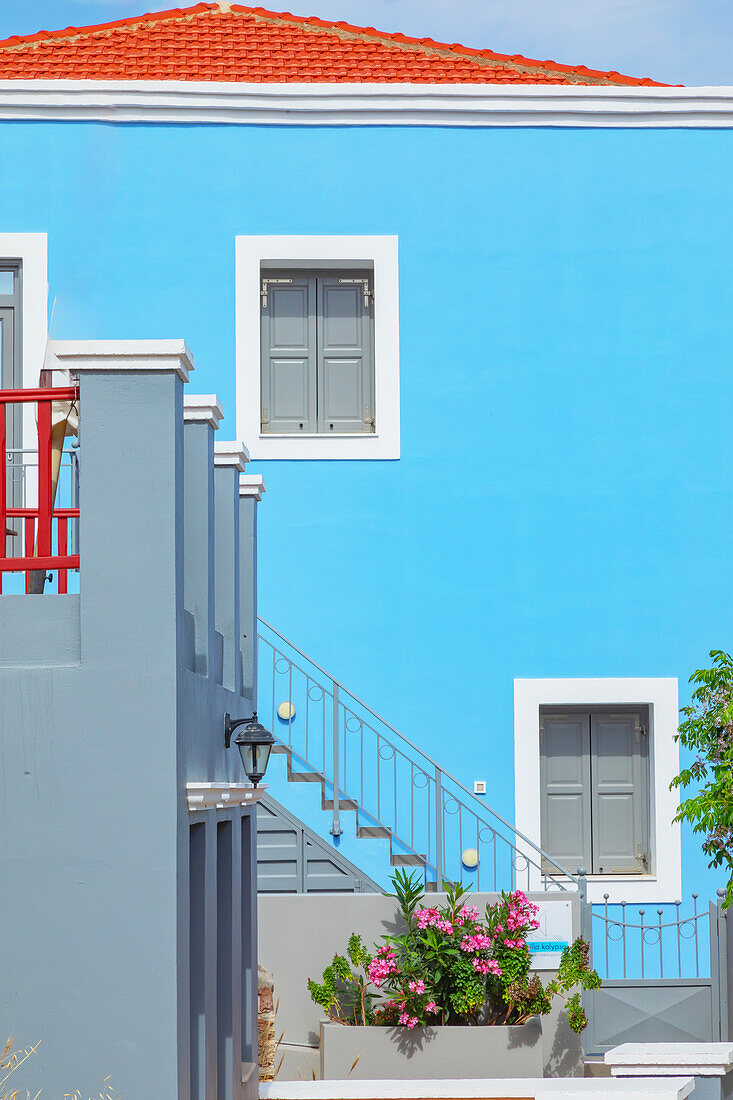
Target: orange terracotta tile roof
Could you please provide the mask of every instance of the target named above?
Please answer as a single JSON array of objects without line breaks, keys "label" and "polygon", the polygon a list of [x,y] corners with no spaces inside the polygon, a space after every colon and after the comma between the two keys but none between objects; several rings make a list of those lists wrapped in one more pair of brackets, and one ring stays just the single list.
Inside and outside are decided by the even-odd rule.
[{"label": "orange terracotta tile roof", "polygon": [[357,82],[531,84],[656,85],[655,81],[533,59],[386,33],[367,28],[251,8],[222,0],[218,3],[200,3],[192,7],[152,13],[95,26],[47,32],[0,41],[0,79],[177,80],[259,82]]}]

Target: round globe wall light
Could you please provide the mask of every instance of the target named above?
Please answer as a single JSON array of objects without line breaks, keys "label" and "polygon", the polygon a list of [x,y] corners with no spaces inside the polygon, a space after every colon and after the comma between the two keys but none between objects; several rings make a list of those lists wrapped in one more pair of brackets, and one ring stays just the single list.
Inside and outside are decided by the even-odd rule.
[{"label": "round globe wall light", "polygon": [[462,862],[464,867],[468,870],[474,870],[477,868],[479,861],[478,851],[474,848],[466,848],[462,853]]},{"label": "round globe wall light", "polygon": [[291,721],[295,718],[296,709],[293,703],[289,701],[282,701],[277,708],[277,714],[280,719],[285,722]]}]

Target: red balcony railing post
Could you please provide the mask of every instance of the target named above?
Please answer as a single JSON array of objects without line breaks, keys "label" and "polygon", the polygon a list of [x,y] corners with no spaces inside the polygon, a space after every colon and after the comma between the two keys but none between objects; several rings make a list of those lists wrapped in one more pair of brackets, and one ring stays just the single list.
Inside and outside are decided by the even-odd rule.
[{"label": "red balcony railing post", "polygon": [[[32,575],[55,569],[58,574],[58,592],[62,594],[68,592],[68,569],[79,569],[79,555],[68,555],[68,521],[79,516],[79,508],[55,508],[54,495],[52,408],[54,401],[78,402],[78,391],[74,386],[16,390],[0,390],[0,530],[3,540],[0,546],[0,594],[4,572],[26,572],[25,593],[44,589],[34,586]],[[7,464],[6,411],[8,405],[32,403],[38,406],[38,470],[37,502],[35,507],[8,505],[7,488]],[[24,544],[21,557],[7,557],[7,518],[18,519]],[[55,520],[57,531],[57,551],[53,552],[53,524]]]}]

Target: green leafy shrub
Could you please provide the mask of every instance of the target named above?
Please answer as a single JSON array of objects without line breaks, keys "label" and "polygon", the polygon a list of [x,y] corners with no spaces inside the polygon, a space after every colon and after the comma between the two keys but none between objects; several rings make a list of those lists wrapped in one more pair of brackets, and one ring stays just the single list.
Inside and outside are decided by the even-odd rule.
[{"label": "green leafy shrub", "polygon": [[[580,990],[599,988],[600,979],[589,963],[589,946],[580,938],[563,951],[557,974],[545,987],[537,974],[531,974],[531,954],[525,937],[537,928],[537,909],[520,890],[503,894],[497,903],[486,906],[483,921],[461,885],[444,884],[448,896],[445,906],[425,907],[418,877],[399,869],[391,881],[406,926],[402,935],[382,936],[382,943],[370,957],[358,936],[351,936],[348,953],[352,966],[365,974],[353,973],[346,958],[337,955],[324,972],[323,983],[308,982],[311,997],[330,1017],[343,1023],[414,1027],[435,1024],[520,1024],[532,1015],[549,1013],[555,996],[565,999],[570,1027],[579,1032],[587,1023],[581,1003]],[[369,984],[379,991],[377,996],[366,989]]]},{"label": "green leafy shrub", "polygon": [[682,709],[683,720],[675,737],[683,747],[693,751],[696,757],[690,766],[682,769],[672,782],[671,788],[698,787],[697,792],[680,803],[674,821],[691,823],[694,833],[703,834],[702,850],[708,858],[710,868],[724,868],[727,878],[724,907],[729,908],[733,903],[733,658],[723,651],[715,650],[710,652],[714,667],[695,671],[689,681],[697,685],[690,705]]}]

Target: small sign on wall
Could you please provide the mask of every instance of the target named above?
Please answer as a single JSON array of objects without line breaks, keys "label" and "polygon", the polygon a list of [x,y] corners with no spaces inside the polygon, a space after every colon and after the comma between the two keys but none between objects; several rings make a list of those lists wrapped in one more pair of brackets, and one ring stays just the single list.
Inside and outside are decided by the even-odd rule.
[{"label": "small sign on wall", "polygon": [[528,935],[527,943],[531,953],[533,969],[556,969],[559,965],[562,952],[572,941],[572,901],[553,898],[539,902],[539,912],[537,916],[540,927]]}]

